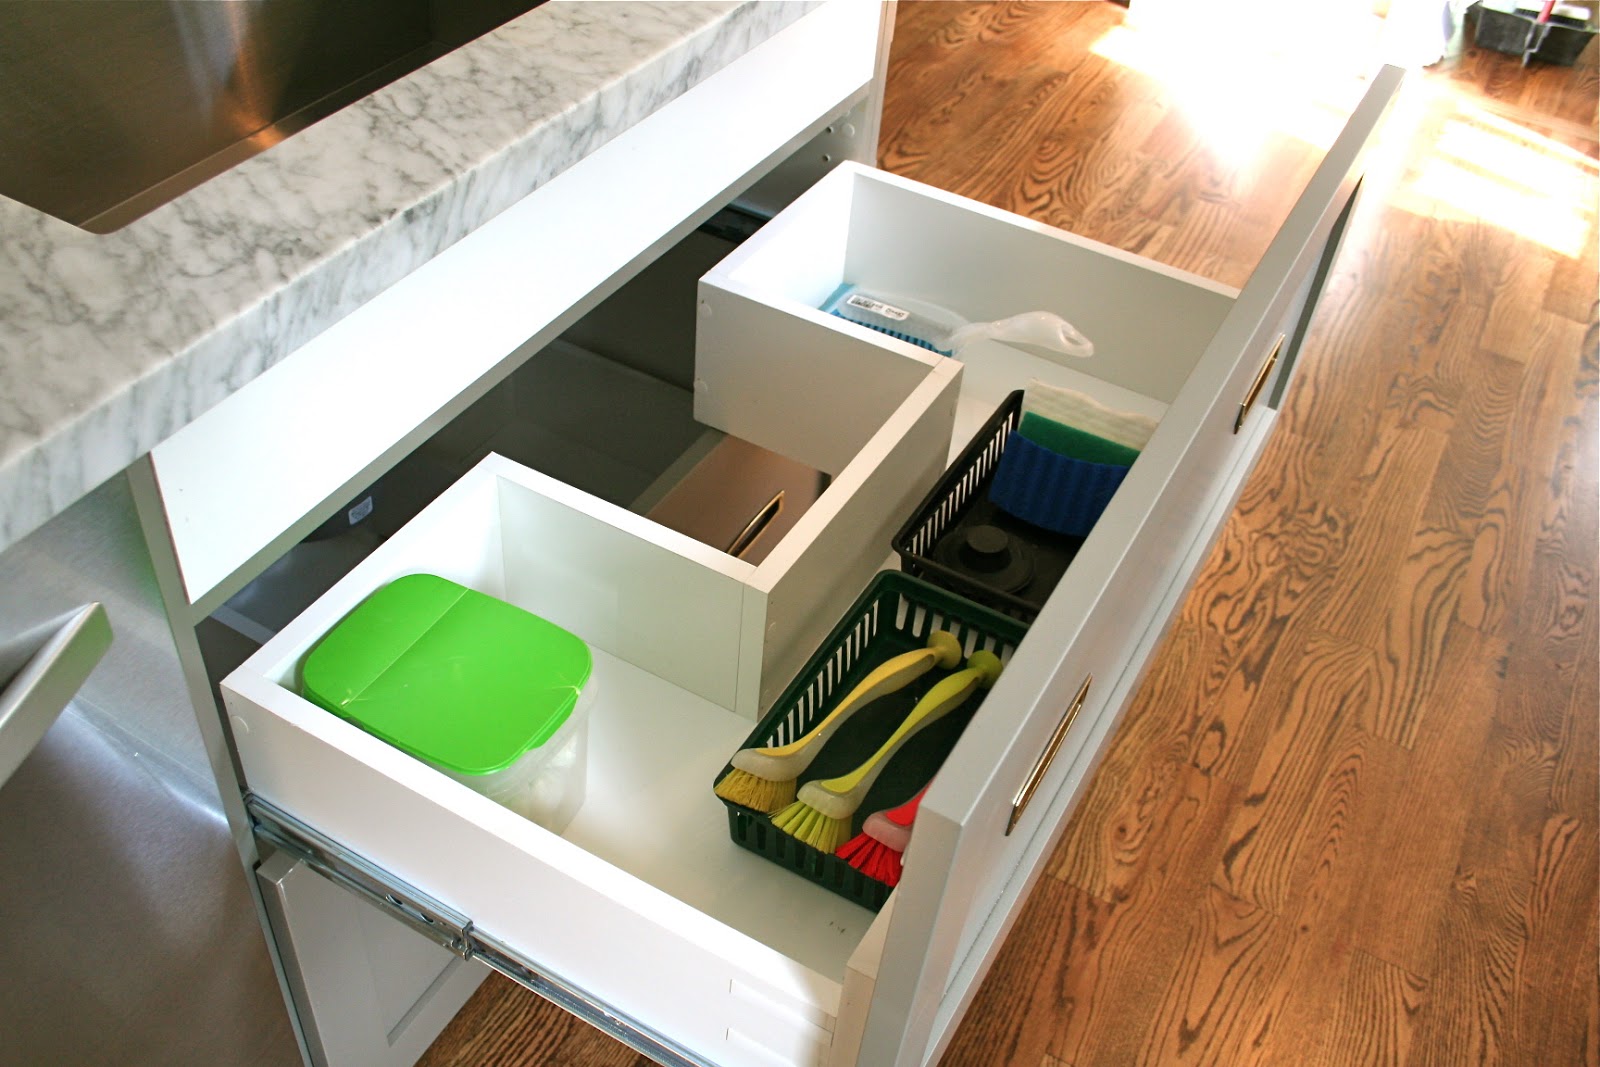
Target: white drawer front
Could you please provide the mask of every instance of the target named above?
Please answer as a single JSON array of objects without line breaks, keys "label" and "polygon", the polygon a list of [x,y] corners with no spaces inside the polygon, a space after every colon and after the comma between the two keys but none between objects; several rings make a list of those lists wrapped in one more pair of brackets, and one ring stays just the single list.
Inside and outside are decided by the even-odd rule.
[{"label": "white drawer front", "polygon": [[[828,975],[736,927],[762,931],[763,918],[733,903],[714,916],[719,890],[698,877],[693,864],[716,864],[726,880],[725,891],[764,892],[754,884],[764,872],[740,869],[738,851],[722,835],[728,856],[692,828],[681,846],[684,885],[636,855],[629,864],[669,887],[664,890],[598,856],[608,850],[639,852],[656,842],[618,843],[622,834],[672,834],[682,829],[683,805],[673,805],[676,817],[651,817],[634,826],[585,810],[562,839],[500,807],[319,709],[289,706],[284,690],[262,679],[235,676],[224,693],[252,788],[299,819],[471,919],[475,927],[553,976],[682,1045],[723,1064],[761,1063],[723,1053],[731,1028],[801,1051],[795,1062],[821,1062],[831,1041],[846,953],[827,963]],[[597,681],[618,696],[651,701],[656,712],[674,712],[682,697],[648,676],[623,679],[614,662],[597,662]],[[813,916],[812,936],[829,934],[861,938],[871,917],[847,916],[844,901],[826,918],[815,902],[775,896],[774,906]],[[675,767],[645,778],[630,800],[649,808],[653,789],[671,788]],[[715,829],[720,812],[714,804],[692,815]],[[591,765],[591,795],[605,777]],[[672,894],[697,898],[698,908]]]}]

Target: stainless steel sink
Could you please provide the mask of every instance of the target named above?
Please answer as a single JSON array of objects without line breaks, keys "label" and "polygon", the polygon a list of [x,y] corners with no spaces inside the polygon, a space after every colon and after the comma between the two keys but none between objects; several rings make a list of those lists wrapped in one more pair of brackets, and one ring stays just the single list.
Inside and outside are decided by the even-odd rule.
[{"label": "stainless steel sink", "polygon": [[530,0],[0,0],[0,194],[93,232],[108,233],[543,1]]}]

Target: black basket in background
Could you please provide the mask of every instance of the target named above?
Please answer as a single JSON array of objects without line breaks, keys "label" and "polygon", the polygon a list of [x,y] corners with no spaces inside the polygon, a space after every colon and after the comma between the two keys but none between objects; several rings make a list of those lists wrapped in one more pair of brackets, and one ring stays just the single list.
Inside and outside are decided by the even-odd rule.
[{"label": "black basket in background", "polygon": [[1525,66],[1532,59],[1563,66],[1572,66],[1594,37],[1597,29],[1592,19],[1578,19],[1556,14],[1543,23],[1537,21],[1536,2],[1526,11],[1508,0],[1492,0],[1475,5],[1476,21],[1473,41],[1478,47],[1520,56]]},{"label": "black basket in background", "polygon": [[[1007,661],[1027,630],[1021,623],[899,572],[885,571],[876,576],[740,747],[755,748],[787,744],[808,733],[868,672],[899,654],[926,647],[932,630],[949,631],[961,645],[963,658],[982,648]],[[733,842],[868,909],[878,910],[889,897],[891,887],[860,872],[843,859],[821,851],[779,830],[765,813],[724,800]],[[852,819],[851,836],[859,833],[867,815],[909,801],[937,771],[982,702],[982,694],[913,735],[888,762]],[[897,693],[881,697],[850,714],[798,780],[798,784],[848,773],[874,753],[904,720],[920,698],[949,672],[935,669]],[[716,776],[717,783],[733,770],[730,762]]]},{"label": "black basket in background", "polygon": [[[903,570],[1026,622],[1033,621],[1084,540],[1045,530],[1005,513],[988,501],[988,488],[1011,433],[1018,428],[1022,415],[1023,390],[1012,392],[978,432],[897,533],[892,542]],[[985,571],[985,559],[975,559],[974,540],[980,537],[998,541],[992,531],[999,531],[1006,543],[1000,551],[1025,558],[1030,570],[1021,584],[1014,564]]]}]

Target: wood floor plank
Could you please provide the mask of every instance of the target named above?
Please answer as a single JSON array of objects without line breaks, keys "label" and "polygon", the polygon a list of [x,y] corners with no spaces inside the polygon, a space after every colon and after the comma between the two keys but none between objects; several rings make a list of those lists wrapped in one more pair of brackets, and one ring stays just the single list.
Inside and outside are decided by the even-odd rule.
[{"label": "wood floor plank", "polygon": [[1461,621],[1487,632],[1495,629],[1500,611],[1501,571],[1510,564],[1508,540],[1512,539],[1517,495],[1518,464],[1506,454],[1519,446],[1508,433],[1519,402],[1525,366],[1507,360],[1480,354],[1469,404],[1452,437],[1445,464],[1433,489],[1428,515],[1431,520],[1464,531],[1471,539],[1472,546],[1456,610]]},{"label": "wood floor plank", "polygon": [[1448,529],[1430,527],[1419,530],[1410,541],[1396,578],[1396,591],[1388,601],[1389,609],[1382,619],[1383,633],[1377,642],[1379,680],[1368,713],[1371,732],[1406,748],[1414,747],[1425,716],[1438,706],[1429,697],[1445,681],[1446,647],[1474,544],[1469,537]]},{"label": "wood floor plank", "polygon": [[984,1067],[996,1063],[1034,1064],[1049,1056],[1048,1044],[1055,1029],[1020,1025],[1031,1015],[1046,1015],[1056,1021],[1056,1027],[1071,1026],[1075,1015],[1089,1018],[1106,1010],[1096,960],[1106,927],[1116,909],[1058,880],[1044,878],[1025,906],[1022,921],[1041,933],[1038,937],[1007,939],[995,966],[1042,975],[1059,976],[1067,972],[1061,961],[1069,952],[1078,963],[1071,972],[1078,982],[1066,987],[1058,981],[1035,982],[1027,991],[984,1000],[974,1012],[975,1025],[967,1028],[947,1050],[942,1061],[948,1067]]},{"label": "wood floor plank", "polygon": [[[1052,1053],[1072,1064],[1088,1065],[1136,1063],[1148,1039],[1148,1025],[1167,997],[1179,965],[1173,950],[1190,932],[1207,892],[1207,879],[1220,854],[1222,825],[1238,805],[1238,788],[1184,763],[1175,767],[1171,790],[1150,821],[1149,830],[1137,836],[1143,847],[1120,856],[1121,869],[1089,880],[1110,890],[1092,899],[1100,902],[1097,946],[1092,958],[1071,957],[1061,981],[1084,1004],[1093,1004],[1094,1012],[1076,1012],[1067,1017],[1034,1016],[1027,1025],[1048,1028]],[[1009,981],[986,982],[973,1007],[989,998],[1012,995]],[[1119,793],[1120,780],[1097,775],[1096,790]],[[1057,870],[1058,876],[1074,873],[1065,862]],[[1142,786],[1125,791],[1142,797]],[[1141,803],[1129,796],[1127,804]]]},{"label": "wood floor plank", "polygon": [[[1377,304],[1372,285],[1356,275],[1335,271],[1304,341],[1294,385],[1285,395],[1282,416],[1283,427],[1316,444],[1318,464],[1311,469],[1319,485],[1344,476],[1351,463],[1361,463],[1374,446],[1380,431],[1380,417],[1389,407],[1395,376],[1409,366],[1419,314],[1412,300]],[[1353,253],[1352,271],[1370,271],[1387,276],[1404,269],[1399,250],[1378,252],[1359,246]],[[1361,373],[1354,373],[1352,361],[1360,359]],[[1346,494],[1328,494],[1344,504]]]},{"label": "wood floor plank", "polygon": [[1441,683],[1428,696],[1430,707],[1397,786],[1384,802],[1388,817],[1360,861],[1351,863],[1342,925],[1356,947],[1426,979],[1435,976],[1436,919],[1445,907],[1463,841],[1473,818],[1469,799],[1483,790],[1479,762],[1494,726],[1494,715],[1506,668],[1505,647],[1464,626],[1452,623],[1440,672]]},{"label": "wood floor plank", "polygon": [[[1466,622],[1488,632],[1502,626],[1518,627],[1516,598],[1528,576],[1542,539],[1565,537],[1566,524],[1560,514],[1582,514],[1561,503],[1554,470],[1567,461],[1562,456],[1576,456],[1577,441],[1587,430],[1592,438],[1593,418],[1582,414],[1588,373],[1578,362],[1584,333],[1577,325],[1553,316],[1545,317],[1552,332],[1565,335],[1539,348],[1524,369],[1509,421],[1501,436],[1501,458],[1492,489],[1493,499],[1477,538],[1459,614]],[[1582,560],[1581,535],[1576,543],[1565,543],[1547,550]]]},{"label": "wood floor plank", "polygon": [[1596,847],[1596,822],[1592,808],[1581,813],[1553,813],[1542,826],[1527,909],[1523,978],[1514,989],[1513,1014],[1532,1058],[1544,1063],[1584,1063],[1587,1038],[1568,1021],[1586,1016],[1600,988],[1593,974],[1575,974],[1562,964],[1574,936],[1596,937],[1595,871],[1600,865],[1600,851]]},{"label": "wood floor plank", "polygon": [[1428,999],[1428,981],[1366,952],[1355,951],[1340,992],[1335,1015],[1328,1029],[1331,1040],[1319,1057],[1304,1062],[1326,1064],[1363,1064],[1372,1067],[1405,1067],[1409,1062],[1416,1017]]},{"label": "wood floor plank", "polygon": [[650,1067],[650,1061],[563,1010],[498,975],[491,975],[423,1056],[416,1067],[544,1067],[553,1063],[571,1067]]},{"label": "wood floor plank", "polygon": [[1344,494],[1352,512],[1345,549],[1321,584],[1322,594],[1318,607],[1324,629],[1373,648],[1381,644],[1388,622],[1388,613],[1373,610],[1374,605],[1391,602],[1399,589],[1406,596],[1401,577],[1416,556],[1415,544],[1426,499],[1413,488],[1433,481],[1448,440],[1434,431],[1382,426],[1360,469],[1342,485],[1329,486],[1330,492]]},{"label": "wood floor plank", "polygon": [[[1094,783],[1079,803],[1082,818],[1099,832],[1074,835],[1070,845],[1057,851],[1054,876],[1108,903],[1124,899],[1147,877],[1145,857],[1173,844],[1159,838],[1183,818],[1175,810],[1192,792],[1185,780],[1192,769],[1205,776],[1209,771],[1190,762],[1196,734],[1205,724],[1195,709],[1204,707],[1206,679],[1215,675],[1198,666],[1203,659],[1216,658],[1216,640],[1198,629],[1179,623],[1168,636],[1157,668],[1156,687],[1167,694],[1180,676],[1195,703],[1164,702],[1158,705],[1134,704],[1119,731],[1119,743],[1106,754]],[[1167,752],[1164,759],[1150,759],[1151,752]]]},{"label": "wood floor plank", "polygon": [[[1248,769],[1260,751],[1261,729],[1251,728],[1249,716],[1264,680],[1266,666],[1276,656],[1287,631],[1311,612],[1334,561],[1344,556],[1351,517],[1346,508],[1331,506],[1316,471],[1324,457],[1318,444],[1286,428],[1276,432],[1259,467],[1262,476],[1251,479],[1183,608],[1184,623],[1213,635],[1218,649],[1205,668],[1208,685],[1191,706],[1203,709],[1204,721],[1193,734],[1192,761],[1210,772],[1248,781]],[[1187,695],[1180,692],[1162,698],[1180,706]]]},{"label": "wood floor plank", "polygon": [[[1600,750],[1600,671],[1600,657],[1592,652],[1600,646],[1600,612],[1591,610],[1587,613],[1586,631],[1579,640],[1579,647],[1591,650],[1589,654],[1581,655],[1575,665],[1569,705],[1561,726],[1561,735],[1557,743],[1557,763],[1551,790],[1551,804],[1558,810],[1576,813],[1588,812],[1600,816],[1600,761],[1590,757]],[[1600,514],[1600,508],[1593,507],[1591,499],[1590,516]],[[1593,487],[1597,480],[1590,480],[1588,484]]]},{"label": "wood floor plank", "polygon": [[[1442,917],[1436,946],[1436,993],[1424,1030],[1439,1056],[1472,1057],[1468,1062],[1525,1056],[1534,1062],[1577,1062],[1583,1035],[1556,1022],[1578,1016],[1585,1006],[1572,992],[1565,970],[1552,982],[1548,967],[1534,963],[1553,948],[1548,939],[1555,928],[1564,939],[1585,926],[1595,907],[1595,815],[1592,807],[1578,813],[1561,811],[1553,805],[1560,741],[1552,732],[1562,729],[1575,687],[1576,672],[1550,668],[1550,651],[1566,644],[1558,627],[1546,633],[1541,655],[1514,645],[1491,729],[1480,757],[1467,832],[1463,837],[1452,894]],[[1540,1049],[1555,1053],[1554,1058],[1532,1060]],[[1593,632],[1580,615],[1583,630]]]},{"label": "wood floor plank", "polygon": [[1563,661],[1586,652],[1580,639],[1579,613],[1592,602],[1596,567],[1595,485],[1593,451],[1597,427],[1593,372],[1586,366],[1576,366],[1580,341],[1573,325],[1569,344],[1542,350],[1529,372],[1521,402],[1547,414],[1541,420],[1525,411],[1512,431],[1525,449],[1515,506],[1526,519],[1527,568],[1509,576],[1520,596],[1507,595],[1509,625],[1546,643],[1557,641],[1564,647]]},{"label": "wood floor plank", "polygon": [[1149,1038],[1136,1062],[1151,1065],[1234,1063],[1253,1035],[1249,1027],[1256,1002],[1270,987],[1269,975],[1283,952],[1271,935],[1282,921],[1257,904],[1231,895],[1219,886],[1207,886],[1201,903],[1177,954],[1177,969],[1149,1026]]},{"label": "wood floor plank", "polygon": [[1403,787],[1412,759],[1405,750],[1368,734],[1356,721],[1339,722],[1324,751],[1314,790],[1308,795],[1299,840],[1282,839],[1295,855],[1280,867],[1289,873],[1276,937],[1285,943],[1248,1028],[1251,1038],[1235,1060],[1243,1066],[1316,1063],[1330,1048],[1338,1048],[1337,1034],[1329,1029],[1330,1006],[1339,1002],[1358,962],[1347,922],[1349,901],[1384,874],[1375,861],[1390,820],[1392,800]]},{"label": "wood floor plank", "polygon": [[1511,257],[1495,288],[1490,311],[1478,343],[1485,351],[1517,361],[1526,361],[1549,313],[1544,307],[1544,296],[1549,291],[1555,272],[1556,255],[1525,254]]},{"label": "wood floor plank", "polygon": [[1541,305],[1547,312],[1587,325],[1595,323],[1600,302],[1594,289],[1588,266],[1600,260],[1600,228],[1591,224],[1586,241],[1577,255],[1556,259],[1552,268],[1550,283],[1541,300]]},{"label": "wood floor plank", "polygon": [[1439,961],[1428,1002],[1420,1013],[1417,1035],[1419,1062],[1427,1067],[1479,1063],[1516,1062],[1521,1051],[1512,1030],[1511,995],[1518,978],[1518,964],[1522,943],[1520,920],[1527,892],[1526,879],[1515,871],[1500,867],[1458,870],[1438,931]]},{"label": "wood floor plank", "polygon": [[[1449,435],[1455,431],[1455,422],[1465,405],[1475,399],[1479,390],[1477,358],[1462,353],[1475,353],[1488,313],[1486,309],[1464,304],[1438,330],[1411,337],[1405,360],[1396,356],[1390,390],[1378,419],[1380,423],[1392,423],[1404,428],[1422,428]],[[1370,313],[1382,315],[1382,300],[1373,296]],[[1441,464],[1446,470],[1451,466],[1448,458]],[[1520,370],[1520,366],[1510,372],[1514,377]]]},{"label": "wood floor plank", "polygon": [[[1307,879],[1306,864],[1314,864],[1330,833],[1337,834],[1349,813],[1337,809],[1352,799],[1341,794],[1355,785],[1370,735],[1360,728],[1361,712],[1377,682],[1375,661],[1370,651],[1350,641],[1312,630],[1296,646],[1283,649],[1294,671],[1279,669],[1283,685],[1264,687],[1260,698],[1273,709],[1258,716],[1271,726],[1253,765],[1238,814],[1227,829],[1228,841],[1217,880],[1235,897],[1251,901],[1279,915],[1287,914],[1292,898]],[[1341,795],[1331,802],[1325,795],[1330,789]]]}]

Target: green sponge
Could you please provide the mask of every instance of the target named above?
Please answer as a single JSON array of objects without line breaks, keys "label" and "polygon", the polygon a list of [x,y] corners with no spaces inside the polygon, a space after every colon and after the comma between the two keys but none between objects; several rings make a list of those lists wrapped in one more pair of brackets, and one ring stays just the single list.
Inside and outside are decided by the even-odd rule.
[{"label": "green sponge", "polygon": [[1024,438],[1059,455],[1092,463],[1129,467],[1138,458],[1139,450],[1110,441],[1084,430],[1064,424],[1034,413],[1024,413],[1017,433]]}]

